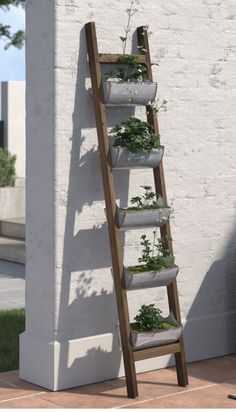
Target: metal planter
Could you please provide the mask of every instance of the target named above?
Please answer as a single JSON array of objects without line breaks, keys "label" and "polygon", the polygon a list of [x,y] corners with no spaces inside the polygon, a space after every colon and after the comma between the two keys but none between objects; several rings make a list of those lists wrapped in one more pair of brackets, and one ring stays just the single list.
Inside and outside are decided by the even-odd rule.
[{"label": "metal planter", "polygon": [[165,224],[168,220],[171,212],[171,208],[163,207],[150,209],[130,210],[124,209],[117,206],[116,215],[116,226],[122,229],[153,226],[160,227]]},{"label": "metal planter", "polygon": [[112,105],[121,106],[148,105],[155,100],[157,89],[157,83],[152,82],[148,81],[140,82],[128,82],[104,80],[102,84],[103,84],[103,89],[104,103],[109,106],[114,106]]},{"label": "metal planter", "polygon": [[125,288],[129,290],[134,290],[150,288],[156,287],[167,286],[172,283],[172,282],[177,276],[179,270],[178,266],[175,265],[172,267],[159,270],[161,271],[155,270],[145,272],[135,273],[130,272],[128,267],[124,267],[124,280]]},{"label": "metal planter", "polygon": [[177,341],[182,333],[183,327],[177,322],[171,313],[164,321],[169,322],[175,325],[172,329],[167,330],[163,330],[151,332],[138,332],[132,331],[132,344],[134,350],[139,350],[154,347],[160,346],[173,343]]},{"label": "metal planter", "polygon": [[152,149],[149,154],[143,152],[135,153],[136,154],[129,153],[127,149],[122,147],[115,147],[110,144],[111,164],[112,167],[117,169],[122,168],[122,169],[137,168],[157,168],[160,163],[163,157],[164,151],[164,147],[162,146],[158,149]]}]

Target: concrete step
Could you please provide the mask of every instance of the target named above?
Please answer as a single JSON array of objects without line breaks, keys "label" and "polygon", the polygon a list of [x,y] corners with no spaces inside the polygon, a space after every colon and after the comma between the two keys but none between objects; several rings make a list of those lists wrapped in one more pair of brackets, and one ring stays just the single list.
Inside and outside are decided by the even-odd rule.
[{"label": "concrete step", "polygon": [[0,235],[7,237],[17,238],[20,239],[24,240],[25,238],[25,218],[20,218],[16,219],[5,219],[0,222]]},{"label": "concrete step", "polygon": [[25,243],[23,240],[15,239],[14,238],[1,236],[0,239],[0,259],[24,264],[25,262]]}]

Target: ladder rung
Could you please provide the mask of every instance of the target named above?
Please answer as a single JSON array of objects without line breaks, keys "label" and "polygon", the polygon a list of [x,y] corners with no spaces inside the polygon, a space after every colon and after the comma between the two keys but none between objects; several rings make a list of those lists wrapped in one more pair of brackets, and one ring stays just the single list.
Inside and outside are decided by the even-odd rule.
[{"label": "ladder rung", "polygon": [[134,351],[134,360],[137,361],[151,358],[170,354],[177,353],[181,351],[180,344],[178,343],[171,343],[173,344],[169,344],[157,347]]},{"label": "ladder rung", "polygon": [[[119,59],[123,56],[120,54],[101,54],[100,52],[99,57],[99,62],[103,64],[113,64],[120,63]],[[131,55],[136,57],[136,61],[139,63],[147,63],[146,56],[147,55]]]}]

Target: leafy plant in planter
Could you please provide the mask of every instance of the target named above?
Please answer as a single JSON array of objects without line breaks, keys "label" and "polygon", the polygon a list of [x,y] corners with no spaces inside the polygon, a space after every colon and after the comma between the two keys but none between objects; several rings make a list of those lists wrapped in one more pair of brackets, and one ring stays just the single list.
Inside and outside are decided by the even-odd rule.
[{"label": "leafy plant in planter", "polygon": [[127,148],[128,153],[134,154],[139,152],[143,152],[148,154],[154,149],[160,148],[160,136],[154,132],[153,128],[148,122],[142,121],[135,117],[130,116],[127,120],[123,121],[120,125],[117,125],[113,128],[112,128],[110,133],[114,136],[114,140],[112,144],[115,147],[120,147]]},{"label": "leafy plant in planter", "polygon": [[136,196],[131,198],[131,203],[133,206],[126,209],[129,210],[151,209],[160,208],[164,206],[159,204],[157,200],[159,196],[159,195],[152,191],[152,187],[150,186],[144,185],[146,186],[141,186],[144,190],[144,194],[141,196]]},{"label": "leafy plant in planter", "polygon": [[137,0],[131,0],[130,5],[127,9],[128,18],[127,23],[125,30],[125,35],[119,37],[122,43],[122,51],[123,53],[120,58],[119,62],[126,65],[126,69],[118,67],[117,70],[112,70],[108,72],[104,75],[106,79],[112,78],[112,79],[116,78],[117,80],[126,82],[129,81],[142,81],[145,79],[147,72],[147,65],[138,63],[135,55],[126,55],[126,49],[128,37],[131,27],[131,20],[133,16],[137,11],[137,8],[135,8],[135,3],[137,3]]},{"label": "leafy plant in planter", "polygon": [[165,344],[172,343],[176,342],[179,338],[182,332],[182,327],[175,319],[172,313],[166,318],[162,317],[161,310],[157,308],[153,303],[149,305],[142,305],[140,309],[138,314],[134,318],[135,322],[131,324],[132,343],[135,350],[143,349],[151,347],[160,346]]},{"label": "leafy plant in planter", "polygon": [[135,273],[141,273],[147,271],[157,270],[158,271],[162,269],[167,268],[173,267],[174,263],[174,257],[171,252],[166,246],[167,241],[171,240],[170,238],[166,237],[157,238],[157,234],[156,231],[153,231],[153,238],[152,243],[145,234],[141,236],[141,244],[143,247],[142,253],[142,257],[137,260],[144,265],[140,265],[132,266],[128,268],[130,272]]},{"label": "leafy plant in planter", "polygon": [[[108,105],[147,105],[155,100],[157,89],[157,84],[147,80],[147,64],[139,62],[136,55],[126,54],[126,49],[129,31],[130,32],[132,16],[137,12],[135,5],[136,0],[131,0],[129,8],[127,9],[128,17],[127,25],[125,29],[125,35],[120,37],[122,44],[123,53],[117,61],[122,65],[104,74],[105,81],[103,81],[103,85],[104,103]],[[142,45],[137,47],[142,51],[145,51]],[[147,31],[147,26],[142,30]]]},{"label": "leafy plant in planter", "polygon": [[159,308],[155,307],[155,304],[152,304],[148,305],[142,305],[140,309],[139,308],[139,313],[134,317],[134,321],[135,321],[132,325],[132,330],[134,330],[138,332],[144,332],[161,330],[165,329],[166,330],[173,328],[175,325],[166,321],[161,314],[162,312]]},{"label": "leafy plant in planter", "polygon": [[145,234],[141,236],[141,245],[143,246],[142,255],[138,260],[140,265],[124,267],[123,274],[124,285],[126,289],[133,290],[164,286],[171,284],[178,274],[179,268],[174,263],[174,257],[170,249],[166,247],[167,242],[171,240],[168,236],[157,238],[156,230],[153,233],[153,238],[152,243]]},{"label": "leafy plant in planter", "polygon": [[8,150],[0,148],[0,187],[11,186],[15,185],[14,184],[15,174],[15,168],[16,156],[11,154]]},{"label": "leafy plant in planter", "polygon": [[119,59],[120,63],[126,66],[125,68],[121,67],[119,67],[115,70],[111,70],[108,72],[104,74],[104,76],[106,80],[113,79],[117,79],[118,81],[129,82],[142,82],[146,80],[147,71],[147,67],[145,64],[139,63],[138,64],[136,56],[132,55],[122,55]]},{"label": "leafy plant in planter", "polygon": [[151,186],[141,186],[144,190],[144,194],[141,196],[136,196],[131,198],[131,202],[132,206],[126,208],[122,208],[117,206],[116,215],[116,223],[118,227],[122,229],[129,228],[143,227],[150,226],[161,227],[168,220],[170,216],[172,211],[170,207],[164,204],[163,200],[161,196],[153,192]]}]

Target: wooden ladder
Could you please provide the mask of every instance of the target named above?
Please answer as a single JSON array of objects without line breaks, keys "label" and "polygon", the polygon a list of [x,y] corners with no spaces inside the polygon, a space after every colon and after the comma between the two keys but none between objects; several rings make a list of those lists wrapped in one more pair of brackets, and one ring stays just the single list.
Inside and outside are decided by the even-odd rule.
[{"label": "wooden ladder", "polygon": [[[127,292],[123,285],[123,255],[121,247],[120,230],[115,224],[116,208],[116,200],[112,169],[110,160],[109,141],[107,126],[106,107],[103,101],[101,64],[118,64],[121,54],[102,54],[98,53],[96,30],[94,22],[89,22],[85,26],[93,95],[95,113],[104,190],[109,234],[116,296],[125,371],[128,397],[135,398],[138,394],[135,366],[136,361],[169,354],[175,354],[176,365],[178,384],[181,386],[187,386],[188,380],[185,359],[184,344],[182,335],[176,343],[145,349],[134,351],[132,346],[131,331],[128,306]],[[147,30],[146,26],[142,26],[137,29],[138,45],[142,47],[138,50],[144,50],[135,57],[138,63],[146,64],[148,80],[153,81]],[[167,288],[169,308],[179,323],[181,322],[179,303],[176,280],[174,280]],[[165,204],[167,204],[167,200],[163,167],[162,161],[159,166],[153,170],[156,193],[160,193]],[[146,109],[148,122],[152,125],[156,133],[159,134],[158,122],[156,114],[151,106],[147,106]],[[161,236],[167,236],[171,239],[171,234],[169,220],[165,225],[160,228]],[[172,241],[166,241],[166,247],[172,251]]]}]

